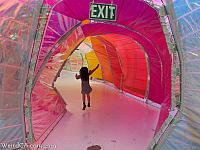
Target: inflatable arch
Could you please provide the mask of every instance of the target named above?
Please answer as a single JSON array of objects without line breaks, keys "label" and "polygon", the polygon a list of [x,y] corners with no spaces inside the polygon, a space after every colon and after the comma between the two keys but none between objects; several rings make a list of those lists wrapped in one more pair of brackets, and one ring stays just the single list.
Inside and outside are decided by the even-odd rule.
[{"label": "inflatable arch", "polygon": [[[146,103],[160,107],[160,113],[157,125],[155,137],[149,145],[149,149],[196,149],[200,148],[200,136],[199,121],[200,117],[198,93],[199,88],[198,84],[199,48],[200,44],[199,39],[200,2],[197,0],[190,2],[186,1],[158,0],[95,0],[96,3],[103,3],[117,6],[116,13],[116,21],[97,20],[89,18],[89,7],[94,1],[86,0],[75,0],[72,2],[68,0],[56,1],[57,0],[13,1],[0,0],[0,5],[0,38],[2,39],[0,43],[0,113],[0,142],[15,143],[19,142],[42,143],[44,140],[66,112],[65,107],[65,103],[62,97],[54,86],[54,83],[59,76],[69,57],[73,52],[85,39],[89,39],[94,52],[86,55],[89,64],[89,57],[96,55],[96,59],[101,67],[99,78],[112,83],[122,92],[131,94],[143,99]],[[180,102],[176,100],[175,89],[175,77],[181,77],[181,93]]]}]

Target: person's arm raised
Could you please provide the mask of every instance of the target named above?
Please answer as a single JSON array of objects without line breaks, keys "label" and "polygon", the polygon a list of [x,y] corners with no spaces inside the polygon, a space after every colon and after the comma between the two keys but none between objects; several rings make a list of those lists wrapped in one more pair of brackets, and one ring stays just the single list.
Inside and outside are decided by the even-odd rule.
[{"label": "person's arm raised", "polygon": [[89,75],[90,75],[99,67],[99,63],[94,69],[89,71]]}]

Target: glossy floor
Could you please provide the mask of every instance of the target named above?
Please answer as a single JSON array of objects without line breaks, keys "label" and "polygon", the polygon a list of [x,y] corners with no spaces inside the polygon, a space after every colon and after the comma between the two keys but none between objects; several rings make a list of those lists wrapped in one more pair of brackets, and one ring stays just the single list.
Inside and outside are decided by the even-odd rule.
[{"label": "glossy floor", "polygon": [[55,84],[57,88],[65,100],[67,104],[66,108],[68,111],[62,119],[50,134],[43,144],[55,144],[58,150],[87,150],[88,147],[95,145],[99,145],[95,147],[101,147],[101,150],[144,150],[146,149],[154,134],[155,129],[159,114],[159,109],[156,108],[143,103],[135,99],[128,97],[121,93],[116,89],[112,87],[96,81],[91,81],[91,85],[93,89],[91,96],[91,106],[89,109],[88,106],[84,112],[82,109],[82,104],[80,90],[80,80],[76,80],[74,77],[74,73],[63,71],[60,77]]}]

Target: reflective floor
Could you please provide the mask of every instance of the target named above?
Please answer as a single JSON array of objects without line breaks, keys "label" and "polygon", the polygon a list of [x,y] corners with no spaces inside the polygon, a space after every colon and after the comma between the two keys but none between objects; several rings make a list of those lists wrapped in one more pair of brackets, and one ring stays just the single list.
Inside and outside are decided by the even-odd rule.
[{"label": "reflective floor", "polygon": [[50,134],[43,144],[55,144],[58,150],[97,150],[101,148],[101,150],[145,150],[153,137],[159,113],[159,109],[143,103],[137,100],[128,97],[122,94],[116,89],[110,86],[100,82],[94,81],[90,82],[93,89],[91,96],[91,106],[89,109],[88,106],[84,112],[82,109],[82,103],[80,91],[80,80],[76,80],[74,77],[74,73],[63,71],[60,77],[55,84],[58,90],[65,100],[67,104],[66,108],[68,111],[62,119]]}]

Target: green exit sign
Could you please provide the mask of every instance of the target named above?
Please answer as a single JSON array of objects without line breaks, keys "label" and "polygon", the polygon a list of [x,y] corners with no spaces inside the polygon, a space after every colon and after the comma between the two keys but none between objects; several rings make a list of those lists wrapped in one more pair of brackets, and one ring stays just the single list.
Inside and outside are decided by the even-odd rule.
[{"label": "green exit sign", "polygon": [[90,3],[90,19],[94,19],[105,20],[115,21],[116,19],[116,5],[110,4],[106,4],[94,3]]}]

